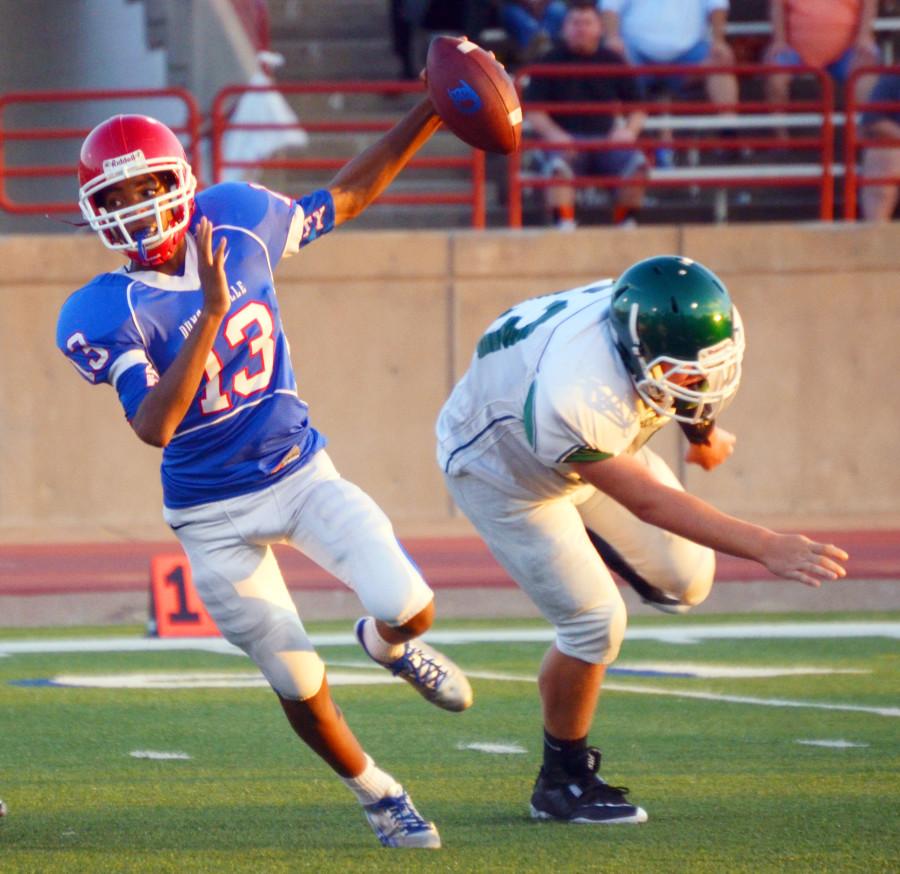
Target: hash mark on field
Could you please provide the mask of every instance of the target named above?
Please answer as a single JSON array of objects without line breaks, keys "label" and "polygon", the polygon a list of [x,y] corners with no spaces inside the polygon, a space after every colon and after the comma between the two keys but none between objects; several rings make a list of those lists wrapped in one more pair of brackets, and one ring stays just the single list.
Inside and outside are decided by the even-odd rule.
[{"label": "hash mark on field", "polygon": [[459,750],[470,750],[493,754],[522,754],[528,751],[519,744],[509,743],[469,742],[471,743],[459,742],[456,748]]},{"label": "hash mark on field", "polygon": [[860,743],[842,740],[810,740],[798,739],[794,742],[798,744],[821,747],[841,749],[846,748],[865,748],[869,747],[869,743]]},{"label": "hash mark on field", "polygon": [[130,752],[129,755],[134,758],[158,760],[189,760],[192,758],[189,754],[181,752],[171,752],[147,750],[136,750]]}]

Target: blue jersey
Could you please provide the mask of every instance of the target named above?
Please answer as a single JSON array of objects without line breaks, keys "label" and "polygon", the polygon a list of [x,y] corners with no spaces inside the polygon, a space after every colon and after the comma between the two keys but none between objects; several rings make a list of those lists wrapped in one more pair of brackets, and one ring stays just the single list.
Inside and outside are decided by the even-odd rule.
[{"label": "blue jersey", "polygon": [[204,375],[193,402],[164,451],[161,470],[165,505],[175,509],[257,491],[300,467],[326,442],[309,423],[307,406],[299,397],[274,287],[273,270],[278,261],[334,227],[334,207],[330,193],[322,189],[296,202],[260,187],[241,183],[226,183],[209,188],[197,196],[182,275],[170,276],[151,270],[127,269],[100,275],[70,296],[62,308],[57,327],[57,344],[83,377],[93,384],[108,383],[116,389],[128,420],[175,358],[200,315],[203,300],[193,231],[202,215],[213,224],[213,251],[224,235],[227,247],[225,269],[232,300],[209,355]]}]

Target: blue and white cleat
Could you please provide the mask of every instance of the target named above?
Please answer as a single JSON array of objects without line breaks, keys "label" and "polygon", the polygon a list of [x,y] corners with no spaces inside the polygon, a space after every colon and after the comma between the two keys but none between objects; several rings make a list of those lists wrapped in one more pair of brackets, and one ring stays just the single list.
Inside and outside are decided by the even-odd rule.
[{"label": "blue and white cleat", "polygon": [[401,794],[394,796],[387,796],[374,804],[363,807],[365,814],[382,846],[396,848],[418,848],[437,849],[441,847],[441,840],[434,823],[426,820],[420,815],[412,803],[408,793],[401,790]]},{"label": "blue and white cleat", "polygon": [[374,657],[366,646],[363,631],[366,623],[374,620],[370,617],[363,617],[356,622],[355,632],[360,645],[370,658],[410,684],[426,699],[442,709],[457,712],[467,709],[473,702],[473,694],[470,683],[461,670],[448,658],[419,639],[414,639],[405,643],[403,656],[392,662],[384,662]]}]

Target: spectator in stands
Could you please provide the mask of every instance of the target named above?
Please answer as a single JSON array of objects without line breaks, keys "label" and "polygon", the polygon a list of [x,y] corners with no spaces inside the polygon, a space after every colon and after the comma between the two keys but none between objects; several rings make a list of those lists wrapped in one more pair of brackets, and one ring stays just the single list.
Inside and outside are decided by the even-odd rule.
[{"label": "spectator in stands", "polygon": [[559,37],[567,9],[566,0],[500,0],[499,6],[501,23],[512,41],[518,58],[522,60],[530,60],[546,52]]},{"label": "spectator in stands", "polygon": [[[884,146],[867,147],[863,153],[862,176],[873,178],[900,177],[900,73],[887,73],[880,77],[868,98],[872,102],[892,101],[897,104],[891,109],[875,110],[864,113],[862,121],[864,136],[874,138],[882,138],[889,142]],[[890,221],[897,205],[900,185],[896,182],[888,184],[862,186],[860,192],[860,205],[863,218],[868,221]]]},{"label": "spectator in stands", "polygon": [[[646,173],[646,161],[641,150],[627,147],[639,137],[645,120],[645,113],[634,111],[624,117],[603,113],[566,114],[532,110],[527,115],[528,122],[539,138],[559,144],[560,150],[542,156],[545,174],[564,179],[577,175],[618,176],[624,178],[643,177]],[[622,57],[601,46],[601,16],[593,0],[571,0],[562,28],[560,43],[540,59],[543,64],[623,64]],[[542,76],[534,74],[525,91],[525,102],[565,103],[569,102],[624,103],[638,99],[637,85],[632,77],[586,76]],[[559,185],[547,189],[547,200],[558,228],[567,229],[575,227],[575,193],[572,185]],[[618,189],[613,217],[615,223],[632,223],[643,198],[643,185],[627,185]],[[578,142],[587,143],[593,141],[620,142],[624,148],[612,150],[584,150],[566,149],[567,145]]]},{"label": "spectator in stands", "polygon": [[[837,83],[844,84],[855,67],[880,62],[879,53],[874,36],[873,25],[877,10],[877,0],[770,0],[770,17],[773,38],[763,57],[765,63],[797,65],[804,64],[826,70]],[[776,74],[766,77],[766,93],[769,101],[778,104],[788,103],[790,95],[791,74]],[[864,76],[857,80],[856,99],[863,100],[874,84],[874,77]],[[779,130],[781,137],[786,132]]]},{"label": "spectator in stands", "polygon": [[[688,66],[726,64],[734,63],[734,53],[724,37],[730,0],[666,0],[600,0],[605,46],[636,65],[673,64]],[[738,103],[738,82],[734,74],[717,74],[706,77],[706,89],[710,100],[715,103],[734,104]],[[660,76],[643,80],[644,87],[650,92],[659,88],[678,94],[682,92],[685,81],[683,76]]]}]

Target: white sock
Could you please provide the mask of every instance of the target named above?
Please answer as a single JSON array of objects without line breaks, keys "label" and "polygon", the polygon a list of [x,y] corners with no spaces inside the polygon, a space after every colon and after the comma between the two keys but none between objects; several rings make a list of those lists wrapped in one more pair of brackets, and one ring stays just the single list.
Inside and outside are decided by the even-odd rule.
[{"label": "white sock", "polygon": [[341,778],[342,782],[348,787],[362,805],[368,805],[378,802],[387,795],[395,796],[401,794],[403,790],[401,785],[389,774],[376,766],[370,756],[366,755],[367,765],[361,774],[353,778]]},{"label": "white sock", "polygon": [[385,641],[378,631],[374,618],[368,617],[363,626],[363,640],[368,651],[377,660],[388,663],[392,662],[403,656],[405,647],[403,643],[395,644]]}]

